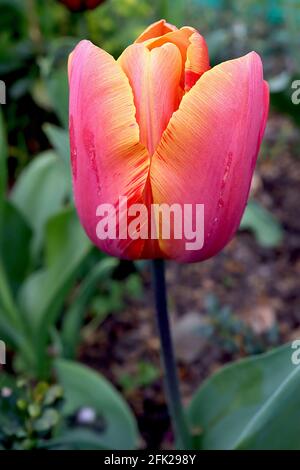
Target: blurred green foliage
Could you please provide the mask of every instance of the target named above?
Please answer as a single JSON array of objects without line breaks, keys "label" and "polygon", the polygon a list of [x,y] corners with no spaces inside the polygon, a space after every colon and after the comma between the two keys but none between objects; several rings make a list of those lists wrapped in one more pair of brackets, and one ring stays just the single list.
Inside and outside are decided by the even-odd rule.
[{"label": "blurred green foliage", "polygon": [[272,214],[265,209],[254,200],[250,200],[248,204],[240,225],[240,230],[248,230],[254,233],[255,237],[257,241],[262,247],[269,248],[275,247],[280,245],[283,239],[283,230],[280,224]]},{"label": "blurred green foliage", "polygon": [[[179,26],[186,24],[196,27],[207,38],[212,64],[255,50],[263,57],[266,77],[270,80],[273,107],[287,113],[299,124],[299,108],[291,103],[291,81],[300,74],[300,46],[299,42],[300,4],[299,0],[159,0],[108,0],[95,10],[83,13],[72,13],[56,0],[0,0],[0,77],[7,85],[7,103],[0,108],[0,338],[6,341],[9,354],[9,368],[16,376],[25,377],[21,382],[1,372],[0,381],[0,447],[12,449],[44,448],[135,448],[139,441],[134,417],[119,393],[99,374],[75,362],[78,347],[84,334],[88,334],[101,324],[107,316],[122,310],[128,298],[136,298],[142,295],[142,284],[139,275],[133,274],[121,281],[113,277],[119,261],[108,258],[91,246],[79,223],[73,204],[69,164],[67,57],[79,39],[87,38],[117,57],[148,24],[163,17]],[[225,351],[234,351],[241,346],[233,338],[242,337],[242,347],[248,352],[258,352],[265,348],[236,318],[230,310],[213,301],[208,306],[212,328],[206,335],[217,337]],[[241,227],[253,232],[259,244],[266,248],[273,248],[282,242],[282,229],[273,217],[255,202],[250,202]],[[126,392],[148,385],[158,377],[158,370],[149,363],[140,361],[134,374],[123,373],[118,382]],[[220,380],[222,387],[228,388],[227,370],[197,394],[192,405],[191,421],[197,427],[215,415],[204,399],[200,407],[198,397],[214,392],[214,384]],[[275,386],[267,372],[268,356],[262,366],[250,361],[247,366],[255,375],[256,365],[265,384]],[[220,415],[227,417],[226,396],[244,404],[240,395],[235,396],[230,388],[220,403]],[[257,445],[257,431],[252,429],[235,446]],[[209,426],[200,446],[206,448],[215,430]],[[218,433],[216,441],[227,447]],[[284,375],[290,387],[296,383]],[[272,399],[271,395],[265,394],[262,400]],[[282,400],[281,408],[283,415],[286,409]],[[245,424],[238,413],[237,422]]]},{"label": "blurred green foliage", "polygon": [[105,379],[95,372],[72,361],[56,360],[55,369],[60,384],[53,384],[43,381],[35,383],[26,378],[15,379],[8,375],[1,372],[0,381],[0,450],[12,450],[53,449],[72,449],[76,450],[87,449],[131,449],[136,447],[138,436],[134,417],[122,397]]},{"label": "blurred green foliage", "polygon": [[137,370],[132,374],[127,373],[127,372],[120,376],[119,381],[120,385],[121,385],[125,392],[129,393],[138,388],[142,387],[146,387],[153,383],[159,376],[160,374],[159,370],[155,366],[148,362],[140,361],[137,365]]},{"label": "blurred green foliage", "polygon": [[59,409],[61,405],[63,396],[63,389],[58,385],[50,385],[45,382],[40,382],[33,386],[27,379],[20,379],[16,381],[12,381],[8,376],[2,376],[0,382],[0,447],[3,450],[28,450],[44,446],[45,439],[49,439],[59,425],[61,419]]}]

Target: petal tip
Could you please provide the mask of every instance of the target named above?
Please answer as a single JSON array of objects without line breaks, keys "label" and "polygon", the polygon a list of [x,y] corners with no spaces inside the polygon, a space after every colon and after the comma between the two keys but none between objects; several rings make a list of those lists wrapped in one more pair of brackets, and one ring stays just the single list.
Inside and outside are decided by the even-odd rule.
[{"label": "petal tip", "polygon": [[141,33],[135,41],[135,43],[143,42],[152,39],[163,36],[168,33],[177,30],[176,26],[170,23],[169,23],[164,19],[160,19],[149,26]]}]

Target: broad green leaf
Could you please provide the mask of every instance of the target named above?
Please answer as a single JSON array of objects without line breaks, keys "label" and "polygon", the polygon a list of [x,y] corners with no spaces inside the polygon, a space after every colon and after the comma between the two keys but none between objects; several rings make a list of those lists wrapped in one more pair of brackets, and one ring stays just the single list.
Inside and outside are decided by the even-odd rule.
[{"label": "broad green leaf", "polygon": [[20,315],[14,300],[12,291],[8,281],[7,274],[4,267],[3,261],[0,258],[0,305],[6,313],[7,317],[13,327],[20,328],[22,321]]},{"label": "broad green leaf", "polygon": [[[22,331],[15,326],[11,321],[9,316],[7,312],[0,307],[0,339],[5,341],[6,345],[13,348],[15,352],[20,353],[26,362],[28,367],[32,366],[34,359],[32,347],[27,338]],[[2,374],[2,370],[0,376],[0,378]]]},{"label": "broad green leaf", "polygon": [[118,263],[118,260],[114,258],[105,258],[97,264],[83,281],[75,298],[70,308],[64,315],[61,335],[64,348],[64,353],[65,357],[72,358],[75,356],[76,348],[80,339],[80,329],[84,320],[84,318],[86,307],[91,297],[95,290],[97,284],[102,280],[106,280]]},{"label": "broad green leaf", "polygon": [[71,177],[70,156],[70,152],[69,135],[68,131],[64,129],[48,123],[49,124],[45,124],[43,128],[52,146],[58,155],[61,159],[64,165],[65,176],[67,183],[68,187],[69,199],[73,201],[72,186]]},{"label": "broad green leaf", "polygon": [[45,265],[50,268],[55,265],[57,265],[63,268],[66,263],[69,264],[78,257],[80,258],[82,253],[84,253],[91,248],[91,244],[80,223],[77,214],[73,207],[68,207],[55,215],[47,222],[45,237]]},{"label": "broad green leaf", "polygon": [[0,250],[5,270],[11,286],[15,290],[20,285],[24,278],[29,266],[30,258],[30,243],[32,232],[21,213],[15,208],[11,202],[5,200],[3,218],[4,216],[4,222],[2,230],[2,236],[0,239]]},{"label": "broad green leaf", "polygon": [[64,128],[68,129],[68,122],[69,118],[68,114],[69,110],[68,101],[69,97],[68,90],[68,76],[67,72],[66,67],[61,67],[57,68],[53,68],[49,76],[45,78],[45,82],[47,87],[47,91],[51,102],[56,113],[60,121]]},{"label": "broad green leaf", "polygon": [[20,293],[19,299],[20,305],[26,313],[32,327],[36,327],[36,332],[39,332],[50,325],[56,320],[58,312],[82,262],[84,261],[91,248],[91,244],[84,232],[80,224],[74,209],[70,208],[64,210],[50,219],[47,225],[46,240],[46,267],[32,274],[25,282]]},{"label": "broad green leaf", "polygon": [[106,450],[102,443],[99,439],[99,436],[95,432],[84,429],[80,429],[76,430],[63,430],[62,435],[44,442],[40,443],[39,448],[43,448],[57,450]]},{"label": "broad green leaf", "polygon": [[63,129],[52,124],[46,123],[43,128],[51,144],[66,166],[69,174],[70,172],[70,153],[69,134],[67,130]]},{"label": "broad green leaf", "polygon": [[0,307],[0,339],[4,341],[5,341],[5,343],[17,349],[22,342],[22,337],[18,332],[16,328],[11,323],[9,317],[3,308]]},{"label": "broad green leaf", "polygon": [[240,225],[240,229],[249,230],[253,232],[259,244],[264,247],[269,248],[275,247],[279,245],[282,241],[283,235],[283,231],[281,226],[274,216],[268,211],[256,202],[252,200],[250,200],[247,206]]},{"label": "broad green leaf", "polygon": [[11,194],[11,199],[16,207],[20,210],[27,222],[34,232],[33,249],[35,255],[41,247],[44,233],[45,224],[50,217],[56,213],[62,208],[69,191],[69,187],[68,182],[62,161],[54,152],[48,151],[35,158],[25,169],[19,178],[14,187]]},{"label": "broad green leaf", "polygon": [[239,361],[223,368],[206,381],[200,388],[193,398],[188,411],[189,421],[194,434],[200,434],[195,444],[198,449],[300,449],[300,366],[294,366],[291,359],[293,351],[290,344],[264,354]]},{"label": "broad green leaf", "polygon": [[63,388],[66,401],[63,408],[63,414],[66,416],[74,415],[79,409],[87,407],[91,408],[95,411],[96,415],[103,423],[103,430],[99,432],[94,431],[99,440],[99,445],[106,449],[135,449],[138,443],[138,437],[136,423],[133,414],[122,397],[104,377],[92,370],[82,365],[71,361],[60,359],[54,362],[59,381]]},{"label": "broad green leaf", "polygon": [[34,100],[39,107],[44,109],[48,112],[54,111],[52,102],[47,91],[45,80],[39,76],[40,77],[36,77],[31,86],[31,92],[33,100]]},{"label": "broad green leaf", "polygon": [[[47,237],[48,243],[51,247],[47,247],[48,257],[48,267],[42,269],[29,276],[20,290],[18,298],[18,302],[25,315],[33,337],[36,350],[37,372],[39,376],[46,376],[48,362],[46,351],[48,336],[51,328],[55,323],[61,310],[67,295],[71,287],[82,264],[90,252],[91,244],[80,225],[74,209],[69,209],[55,216],[49,221],[47,229]],[[51,233],[55,240],[51,240]]]}]

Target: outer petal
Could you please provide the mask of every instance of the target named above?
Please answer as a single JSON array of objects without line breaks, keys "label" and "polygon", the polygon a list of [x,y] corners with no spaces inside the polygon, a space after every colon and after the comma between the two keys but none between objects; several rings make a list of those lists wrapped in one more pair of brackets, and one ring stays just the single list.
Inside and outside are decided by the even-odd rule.
[{"label": "outer petal", "polygon": [[97,206],[103,203],[117,205],[119,195],[128,197],[128,204],[143,201],[143,193],[147,178],[150,160],[147,151],[139,141],[139,129],[135,119],[135,108],[131,89],[126,76],[120,67],[111,56],[88,41],[82,41],[76,48],[69,62],[70,76],[70,133],[73,182],[76,207],[82,223],[88,235],[95,244],[103,250],[113,255],[127,258],[139,256],[143,248],[143,242],[139,240],[108,240],[102,241],[97,238],[96,229],[99,219],[96,215]]},{"label": "outer petal", "polygon": [[147,40],[161,36],[172,31],[178,30],[177,29],[177,27],[171,24],[166,22],[166,20],[162,19],[152,24],[148,27],[146,29],[136,40],[135,43],[139,43]]},{"label": "outer petal", "polygon": [[173,113],[178,108],[182,93],[180,89],[180,81],[182,64],[180,52],[174,44],[168,43],[161,47],[150,50],[142,44],[135,44],[128,47],[118,60],[128,78],[133,91],[136,110],[136,117],[140,130],[140,140],[144,146],[148,148],[149,154],[152,155],[160,141],[163,132],[166,128]]},{"label": "outer petal", "polygon": [[257,54],[251,53],[244,57],[220,64],[203,75],[189,93],[184,96],[178,110],[173,116],[152,159],[151,168],[151,184],[154,203],[204,204],[205,215],[204,236],[204,247],[198,251],[188,251],[185,244],[187,240],[160,240],[160,248],[167,257],[184,262],[192,262],[209,258],[221,250],[232,237],[239,225],[247,200],[251,179],[265,126],[268,107],[268,92],[263,80],[261,60]]}]

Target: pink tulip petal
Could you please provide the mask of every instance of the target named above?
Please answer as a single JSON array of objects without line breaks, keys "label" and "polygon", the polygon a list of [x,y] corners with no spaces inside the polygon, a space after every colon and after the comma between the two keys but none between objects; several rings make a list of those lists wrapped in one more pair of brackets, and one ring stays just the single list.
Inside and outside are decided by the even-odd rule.
[{"label": "pink tulip petal", "polygon": [[99,248],[116,256],[131,258],[138,258],[144,246],[144,240],[99,240],[96,235],[96,227],[99,219],[96,215],[97,205],[104,203],[109,203],[117,206],[119,195],[124,195],[128,197],[128,204],[142,202],[149,169],[150,160],[147,150],[139,141],[139,128],[135,118],[135,109],[132,92],[126,76],[117,62],[108,54],[87,41],[82,41],[76,48],[69,63],[70,71],[70,134],[73,181],[76,207],[81,221],[89,237]]},{"label": "pink tulip petal", "polygon": [[264,131],[268,109],[268,92],[263,79],[261,60],[256,53],[251,53],[241,58],[222,63],[204,74],[190,91],[183,98],[179,108],[173,115],[151,162],[150,176],[153,199],[155,203],[205,204],[205,225],[204,248],[198,251],[188,251],[185,247],[186,240],[160,240],[160,247],[166,257],[183,262],[194,262],[208,258],[220,251],[233,236],[239,225],[247,200],[252,176],[260,144]]}]

